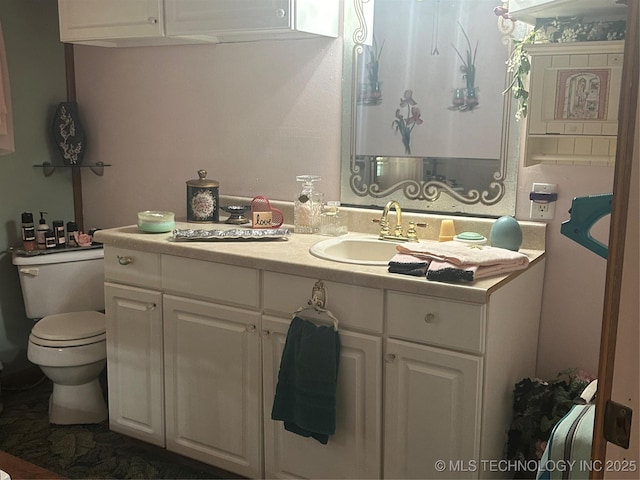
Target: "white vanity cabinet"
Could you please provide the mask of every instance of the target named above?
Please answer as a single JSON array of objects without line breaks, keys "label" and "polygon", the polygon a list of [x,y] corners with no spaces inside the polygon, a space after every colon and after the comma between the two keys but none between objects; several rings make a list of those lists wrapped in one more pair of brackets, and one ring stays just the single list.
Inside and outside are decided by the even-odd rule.
[{"label": "white vanity cabinet", "polygon": [[[110,247],[105,246],[105,280],[110,429],[155,444],[197,460],[250,477],[262,477],[261,370],[258,300],[258,270]],[[157,288],[153,290],[138,287],[141,285]]]},{"label": "white vanity cabinet", "polygon": [[251,478],[262,477],[261,427],[260,316],[258,309],[258,270],[164,255],[162,259],[162,276],[164,296],[164,344],[166,439],[167,449]]},{"label": "white vanity cabinet", "polygon": [[105,266],[105,296],[109,421],[111,430],[160,446],[165,446],[164,423],[164,395],[162,294],[160,290],[160,255],[105,246],[104,260]]},{"label": "white vanity cabinet", "polygon": [[108,47],[161,45],[247,41],[274,38],[303,38],[316,35],[338,37],[341,1],[334,0],[178,0],[58,0],[59,12],[60,40],[64,42]]},{"label": "white vanity cabinet", "polygon": [[[385,365],[385,439],[384,478],[473,478],[473,473],[450,469],[450,462],[462,461],[466,464],[479,458],[482,412],[483,362],[482,353],[486,322],[484,320],[485,305],[439,299],[388,291],[386,308],[389,337],[386,344]],[[440,468],[442,460],[446,468]]]},{"label": "white vanity cabinet", "polygon": [[385,347],[384,394],[384,478],[494,478],[502,474],[490,462],[502,459],[513,403],[512,391],[515,383],[535,372],[541,296],[544,267],[544,260],[489,294],[483,304],[416,295],[386,290],[385,312],[388,335]]},{"label": "white vanity cabinet", "polygon": [[[512,413],[514,384],[535,374],[539,320],[545,261],[537,251],[528,269],[500,279],[453,285],[388,274],[381,268],[357,267],[351,270],[334,263],[306,264],[310,239],[296,236],[286,243],[232,243],[190,244],[115,229],[96,234],[105,245],[105,280],[110,426],[113,430],[166,448],[180,454],[250,478],[493,478],[505,475],[494,464],[502,458]],[[327,308],[337,317],[341,347],[338,375],[336,431],[326,444],[285,431],[283,422],[271,420],[280,364],[291,318],[313,296],[316,287],[326,292]],[[298,315],[316,322],[332,322],[311,309]],[[290,248],[291,262],[283,260],[281,248]],[[119,247],[133,237],[132,250]]]},{"label": "white vanity cabinet", "polygon": [[[339,334],[341,347],[338,374],[336,409],[336,431],[325,446],[314,439],[302,437],[284,430],[283,422],[270,420],[281,358],[292,314],[309,299],[316,279],[263,271],[263,306],[265,313],[262,318],[263,340],[263,354],[265,478],[380,478],[381,452],[381,401],[382,377],[381,368],[382,346],[382,290],[323,281],[329,299],[331,312],[339,319]],[[323,316],[319,317],[312,311],[304,311],[300,316],[331,325],[331,320]]]}]

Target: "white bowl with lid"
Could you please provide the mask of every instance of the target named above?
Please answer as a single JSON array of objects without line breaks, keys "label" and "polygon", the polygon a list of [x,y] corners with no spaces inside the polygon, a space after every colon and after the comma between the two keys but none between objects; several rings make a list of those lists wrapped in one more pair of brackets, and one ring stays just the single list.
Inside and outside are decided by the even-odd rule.
[{"label": "white bowl with lid", "polygon": [[173,212],[163,211],[143,211],[137,213],[138,220],[137,225],[140,230],[147,233],[163,233],[172,231],[175,227],[175,215]]}]

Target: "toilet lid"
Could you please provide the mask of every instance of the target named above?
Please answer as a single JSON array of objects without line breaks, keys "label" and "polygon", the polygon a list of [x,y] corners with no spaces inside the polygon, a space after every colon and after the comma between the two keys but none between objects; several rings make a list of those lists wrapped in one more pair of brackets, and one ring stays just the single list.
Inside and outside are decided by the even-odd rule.
[{"label": "toilet lid", "polygon": [[96,311],[81,311],[68,313],[49,315],[44,317],[36,323],[31,332],[33,336],[46,340],[60,341],[86,339],[99,336],[104,336],[105,332],[105,319],[104,314]]}]

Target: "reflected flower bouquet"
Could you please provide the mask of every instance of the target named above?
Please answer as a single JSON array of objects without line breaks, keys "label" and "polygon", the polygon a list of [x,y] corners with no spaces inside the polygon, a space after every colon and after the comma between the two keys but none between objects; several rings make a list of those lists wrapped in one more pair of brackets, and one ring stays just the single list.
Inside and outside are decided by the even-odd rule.
[{"label": "reflected flower bouquet", "polygon": [[[395,115],[396,119],[392,123],[392,128],[394,128],[396,133],[400,132],[402,138],[402,142],[405,148],[405,153],[411,155],[411,148],[410,144],[411,140],[411,134],[416,125],[419,125],[423,123],[420,110],[417,106],[417,102],[412,97],[413,93],[412,90],[406,90],[403,97],[400,101],[400,107],[396,110]],[[406,107],[407,111],[407,118],[401,113],[401,109]]]}]

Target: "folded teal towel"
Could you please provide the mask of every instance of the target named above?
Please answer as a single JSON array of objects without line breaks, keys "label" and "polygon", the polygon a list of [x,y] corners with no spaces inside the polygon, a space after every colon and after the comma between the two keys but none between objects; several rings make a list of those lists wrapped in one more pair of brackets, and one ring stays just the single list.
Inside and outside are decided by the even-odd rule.
[{"label": "folded teal towel", "polygon": [[323,444],[327,444],[329,435],[334,434],[336,425],[336,393],[340,348],[339,334],[330,326],[320,326],[295,316],[290,324],[282,356],[271,418],[275,420],[284,421],[285,430],[307,437],[311,437]]}]

